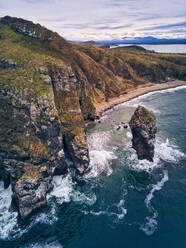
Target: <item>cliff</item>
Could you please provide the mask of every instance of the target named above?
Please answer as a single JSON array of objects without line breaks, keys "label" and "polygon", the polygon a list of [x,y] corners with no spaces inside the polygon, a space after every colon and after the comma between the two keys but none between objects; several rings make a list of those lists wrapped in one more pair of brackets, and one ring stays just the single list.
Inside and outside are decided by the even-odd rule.
[{"label": "cliff", "polygon": [[186,79],[186,55],[162,55],[141,51],[116,50],[92,47],[68,42],[59,35],[37,24],[21,19],[6,16],[0,20],[0,176],[4,181],[6,187],[12,184],[13,196],[13,203],[22,218],[26,218],[36,209],[46,205],[46,195],[52,188],[51,182],[53,175],[66,173],[68,166],[65,160],[66,156],[72,160],[75,170],[82,175],[89,170],[89,158],[85,127],[85,120],[94,120],[96,116],[96,107],[112,98],[126,93],[128,89],[133,89],[140,84],[145,84],[149,82],[156,82],[165,81],[167,77],[182,79]]}]

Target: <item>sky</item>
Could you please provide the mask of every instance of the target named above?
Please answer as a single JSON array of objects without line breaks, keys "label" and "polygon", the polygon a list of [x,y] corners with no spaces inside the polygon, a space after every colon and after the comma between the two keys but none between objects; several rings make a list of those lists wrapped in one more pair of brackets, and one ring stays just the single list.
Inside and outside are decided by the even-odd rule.
[{"label": "sky", "polygon": [[93,40],[97,41],[102,40],[109,40],[120,39],[128,37],[138,37],[153,36],[159,38],[186,38],[186,0],[0,0],[0,17],[7,15],[24,18],[40,24],[52,30],[57,32],[65,38],[69,40],[80,41]]}]

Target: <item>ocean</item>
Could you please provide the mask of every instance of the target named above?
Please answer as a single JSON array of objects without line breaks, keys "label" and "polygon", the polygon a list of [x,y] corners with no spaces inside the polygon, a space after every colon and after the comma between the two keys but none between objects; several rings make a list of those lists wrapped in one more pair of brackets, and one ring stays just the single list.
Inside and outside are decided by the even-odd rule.
[{"label": "ocean", "polygon": [[[160,53],[186,53],[186,44],[140,44],[137,46],[141,46],[146,49],[152,51]],[[128,46],[132,46],[130,45],[120,44],[117,46],[113,46],[110,48],[117,48],[119,45],[119,47]]]},{"label": "ocean", "polygon": [[[54,189],[48,196],[48,206],[34,215],[25,223],[17,223],[17,213],[10,211],[11,197],[11,188],[4,190],[2,181],[0,184],[0,248],[7,248],[90,248],[165,248],[180,248],[186,246],[186,106],[186,86],[147,94],[115,107],[113,110],[107,111],[101,119],[101,123],[90,123],[87,127],[88,139],[92,169],[85,177],[75,177],[74,172],[70,171],[67,177],[57,176],[53,179]],[[135,150],[131,148],[131,133],[129,128],[117,131],[117,125],[122,122],[128,123],[134,111],[138,105],[142,105],[153,111],[157,118],[157,131],[154,162],[149,162],[145,160],[138,161]]]}]

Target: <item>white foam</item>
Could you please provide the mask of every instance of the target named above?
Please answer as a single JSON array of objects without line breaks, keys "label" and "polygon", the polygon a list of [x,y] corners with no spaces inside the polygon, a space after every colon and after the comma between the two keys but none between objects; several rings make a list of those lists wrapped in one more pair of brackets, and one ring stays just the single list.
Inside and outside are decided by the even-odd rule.
[{"label": "white foam", "polygon": [[186,155],[180,151],[179,151],[177,146],[170,143],[169,139],[166,139],[166,142],[160,144],[161,141],[156,143],[155,152],[156,150],[159,155],[159,157],[165,161],[170,162],[175,162],[175,163],[180,161],[180,159],[182,159],[186,157]]},{"label": "white foam", "polygon": [[117,206],[117,207],[120,212],[121,213],[117,214],[118,219],[120,220],[124,218],[127,213],[127,210],[124,206],[124,200],[123,199],[121,200],[120,201]]},{"label": "white foam", "polygon": [[157,184],[153,185],[152,184],[152,188],[150,192],[146,197],[145,202],[146,205],[149,210],[151,209],[150,206],[151,200],[152,200],[154,196],[154,192],[157,191],[161,190],[164,185],[168,180],[169,179],[168,176],[168,172],[169,171],[165,170],[163,172],[163,177]]},{"label": "white foam", "polygon": [[90,206],[94,204],[95,203],[97,199],[96,195],[92,192],[87,195],[79,191],[73,191],[75,192],[71,195],[73,196],[71,197],[74,202],[81,204],[85,204]]},{"label": "white foam", "polygon": [[55,176],[53,179],[54,188],[53,189],[51,193],[47,195],[48,200],[49,200],[54,197],[55,197],[56,200],[58,204],[62,205],[65,202],[70,202],[71,200],[77,203],[82,204],[93,205],[96,201],[97,200],[96,195],[92,192],[87,192],[87,194],[84,193],[75,189],[74,188],[76,184],[77,183],[72,182],[72,178],[70,173],[69,172],[67,176]]},{"label": "white foam", "polygon": [[98,210],[93,210],[83,211],[85,215],[86,214],[90,214],[96,216],[104,215],[104,216],[108,217],[111,222],[113,223],[117,223],[124,219],[127,213],[127,209],[125,207],[125,201],[124,199],[127,194],[127,190],[125,189],[124,189],[120,199],[119,202],[114,203],[110,205],[106,205],[106,207],[104,210],[102,206],[100,206]]},{"label": "white foam", "polygon": [[68,175],[64,177],[62,176],[55,176],[52,181],[54,186],[53,190],[47,196],[48,201],[51,197],[55,197],[58,203],[58,204],[62,204],[64,202],[69,202],[70,200],[70,195],[73,189],[73,185],[71,177],[69,173]]},{"label": "white foam", "polygon": [[[84,211],[85,214],[90,214],[96,216],[98,216],[103,215],[108,217],[113,223],[117,223],[122,220],[126,216],[127,212],[127,210],[124,205],[125,203],[126,202],[122,199],[117,203],[115,203],[111,205],[112,206],[106,208],[106,210],[92,211],[93,210],[89,211]],[[117,210],[113,211],[111,211],[109,210],[113,208],[113,207]]]},{"label": "white foam", "polygon": [[110,137],[110,133],[108,132],[96,132],[98,133],[93,133],[88,136],[88,142],[89,150],[95,150],[99,151],[103,150],[108,149],[108,145],[107,145],[109,141]]},{"label": "white foam", "polygon": [[132,133],[131,132],[127,132],[126,135],[127,137],[131,139],[132,137]]},{"label": "white foam", "polygon": [[144,224],[140,226],[140,228],[145,234],[149,236],[153,235],[155,231],[157,228],[158,223],[157,220],[158,215],[157,211],[154,211],[153,215],[151,216],[147,216],[145,220],[145,223]]},{"label": "white foam", "polygon": [[180,151],[179,152],[178,147],[170,143],[170,142],[167,138],[165,142],[159,137],[157,137],[155,145],[155,150],[154,161],[152,162],[150,162],[146,160],[138,160],[136,152],[132,149],[131,151],[131,155],[128,158],[131,162],[132,160],[131,167],[132,168],[136,170],[144,170],[148,172],[150,172],[156,168],[161,167],[162,165],[161,160],[162,160],[166,162],[172,162],[176,164],[177,163],[182,159],[186,157],[186,155]]},{"label": "white foam", "polygon": [[158,93],[162,93],[163,94],[167,92],[175,92],[182,89],[186,89],[186,85],[182,85],[184,86],[179,86],[177,87],[164,90],[158,91]]},{"label": "white foam", "polygon": [[[15,228],[16,226],[16,234],[13,233],[14,237],[11,233],[10,239],[14,238],[18,238],[22,236],[23,234],[28,232],[31,228],[39,223],[45,224],[52,225],[58,220],[57,211],[58,209],[57,204],[61,205],[65,202],[69,202],[71,200],[70,195],[72,191],[73,186],[71,177],[68,173],[68,176],[65,177],[61,176],[55,176],[53,179],[53,183],[54,187],[52,191],[47,195],[47,200],[49,208],[47,212],[41,212],[36,215],[33,215],[30,220],[30,223],[25,227],[21,229],[20,230],[16,224]],[[29,247],[39,247],[40,247],[39,245],[40,244],[32,244],[34,245]],[[56,200],[57,201],[53,201],[53,196]],[[16,219],[16,223],[17,225],[17,221]],[[42,247],[46,247],[44,246],[40,246]]]},{"label": "white foam", "polygon": [[168,172],[169,171],[165,170],[163,172],[163,177],[157,184],[153,185],[152,184],[152,188],[150,192],[146,197],[145,200],[145,204],[150,214],[151,212],[152,216],[147,216],[143,225],[141,225],[140,229],[144,231],[147,235],[151,235],[154,234],[154,233],[157,228],[158,223],[157,221],[158,213],[154,208],[151,203],[151,202],[154,197],[155,190],[156,191],[160,191],[164,185],[168,180]]},{"label": "white foam", "polygon": [[108,144],[110,137],[110,133],[108,132],[104,132],[100,133],[94,133],[88,136],[88,142],[90,158],[90,161],[91,171],[84,177],[89,178],[96,177],[103,173],[108,176],[109,175],[111,174],[113,170],[112,169],[109,164],[109,163],[111,160],[116,158],[115,154],[114,153],[111,149],[112,149],[112,147],[108,145]]},{"label": "white foam", "polygon": [[23,248],[63,248],[63,247],[60,243],[56,241],[51,241],[53,242],[45,241],[47,242],[36,243],[28,244],[22,247]]},{"label": "white foam", "polygon": [[[30,223],[25,227],[19,228],[17,221],[17,212],[10,211],[12,190],[10,186],[8,189],[4,190],[3,184],[0,180],[0,238],[5,240],[8,239],[10,240],[21,237],[23,234],[28,232],[31,228],[39,223],[45,223],[43,224],[53,225],[58,219],[57,211],[59,207],[56,205],[61,205],[65,202],[70,202],[71,200],[75,202],[80,204],[93,205],[96,201],[96,195],[92,192],[83,193],[83,192],[74,189],[74,184],[71,177],[70,173],[66,176],[55,176],[53,179],[54,189],[47,195],[47,199],[49,208],[47,212],[42,212],[36,215],[33,215],[30,220]],[[37,247],[35,243],[33,247]],[[53,201],[55,197],[56,201]],[[40,247],[45,247],[44,245]],[[55,247],[54,245],[50,247]]]},{"label": "white foam", "polygon": [[10,188],[4,189],[4,185],[2,181],[0,181],[0,238],[3,239],[9,239],[10,234],[14,231],[15,228],[17,228],[17,213],[10,210],[11,204],[11,199],[12,193],[11,186],[8,187]]}]

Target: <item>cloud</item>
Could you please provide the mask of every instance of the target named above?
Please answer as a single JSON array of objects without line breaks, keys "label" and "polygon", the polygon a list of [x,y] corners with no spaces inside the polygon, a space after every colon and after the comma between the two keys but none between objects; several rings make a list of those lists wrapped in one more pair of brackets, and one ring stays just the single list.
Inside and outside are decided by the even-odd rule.
[{"label": "cloud", "polygon": [[135,20],[138,21],[145,21],[157,19],[161,18],[161,16],[156,14],[157,15],[149,15],[145,16],[145,13],[143,17],[139,17]]},{"label": "cloud", "polygon": [[169,24],[156,26],[146,27],[148,28],[137,29],[140,30],[144,31],[147,30],[152,30],[165,29],[169,29],[177,27],[186,27],[186,22],[181,22],[179,23]]},{"label": "cloud", "polygon": [[54,19],[49,18],[45,18],[39,19],[39,21],[44,22],[61,22],[65,20],[64,18],[60,17],[58,18],[52,18]]},{"label": "cloud", "polygon": [[45,3],[45,4],[49,2],[52,2],[52,0],[21,0],[21,1],[32,4],[38,4]]},{"label": "cloud", "polygon": [[[52,30],[56,31],[69,40],[88,40],[93,39],[98,40],[115,39],[119,39],[125,36],[145,36],[147,32],[150,35],[161,36],[166,35],[171,37],[175,35],[184,37],[186,34],[182,31],[185,27],[185,19],[186,13],[185,0],[93,0],[80,0],[76,1],[72,0],[0,0],[0,5],[2,5],[4,9],[0,8],[0,16],[7,15],[15,16],[30,20],[34,22],[39,23]],[[174,32],[176,28],[178,32]]]},{"label": "cloud", "polygon": [[112,30],[123,29],[127,28],[132,27],[132,24],[129,24],[127,25],[115,26],[113,27],[109,25],[107,25],[95,28],[98,30]]}]

